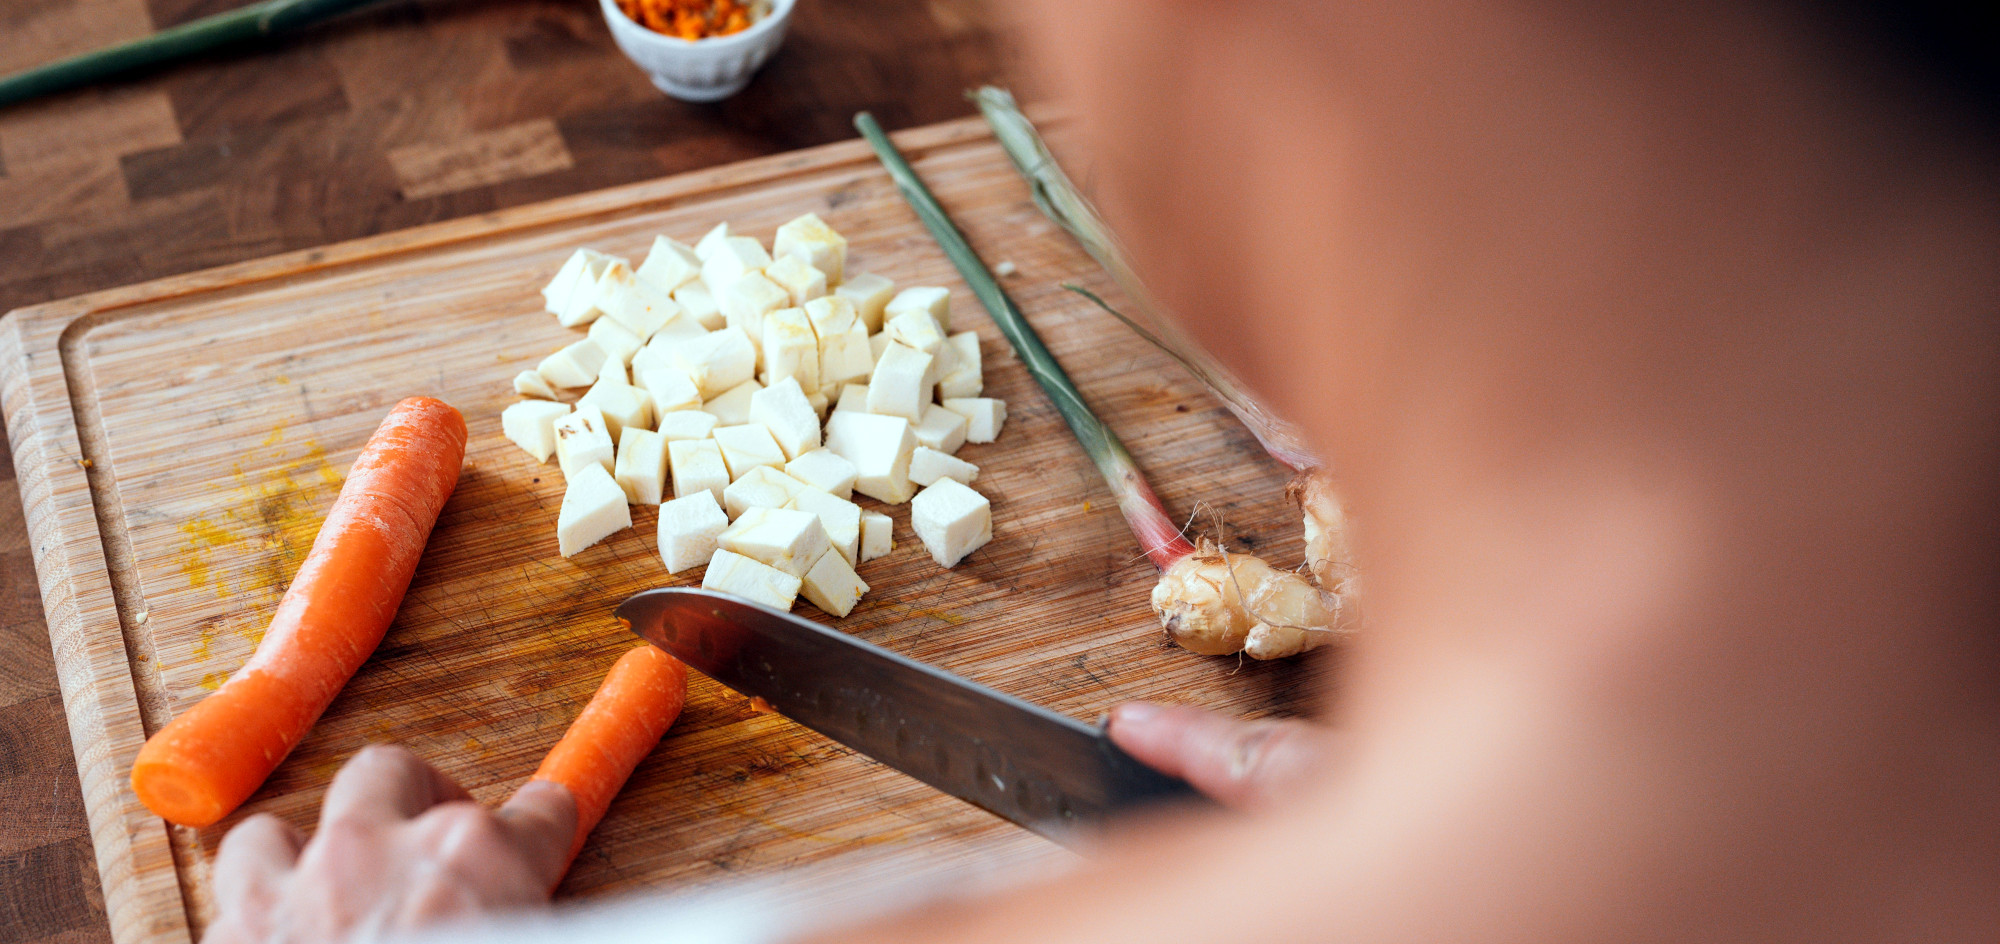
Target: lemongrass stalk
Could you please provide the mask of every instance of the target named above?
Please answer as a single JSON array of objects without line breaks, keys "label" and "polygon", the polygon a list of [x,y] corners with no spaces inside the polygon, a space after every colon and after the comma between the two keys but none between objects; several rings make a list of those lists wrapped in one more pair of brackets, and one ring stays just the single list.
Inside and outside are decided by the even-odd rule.
[{"label": "lemongrass stalk", "polygon": [[1155,326],[1149,331],[1093,294],[1074,288],[1177,360],[1213,391],[1274,458],[1297,471],[1319,465],[1296,427],[1264,408],[1226,369],[1213,361],[1168,318],[1131,268],[1115,235],[1062,169],[1035,128],[1006,90],[988,85],[971,94],[1005,152],[1027,182],[1035,202],[1049,218],[1066,231],[1105,269]]},{"label": "lemongrass stalk", "polygon": [[888,171],[897,187],[976,295],[1036,381],[1048,395],[1102,475],[1148,558],[1163,571],[1194,551],[1147,482],[1133,458],[1113,432],[1096,417],[1059,363],[915,172],[868,112],[857,114],[855,124]]},{"label": "lemongrass stalk", "polygon": [[0,106],[84,85],[195,55],[227,45],[265,37],[324,20],[379,0],[270,0],[173,27],[139,39],[89,52],[0,78]]}]

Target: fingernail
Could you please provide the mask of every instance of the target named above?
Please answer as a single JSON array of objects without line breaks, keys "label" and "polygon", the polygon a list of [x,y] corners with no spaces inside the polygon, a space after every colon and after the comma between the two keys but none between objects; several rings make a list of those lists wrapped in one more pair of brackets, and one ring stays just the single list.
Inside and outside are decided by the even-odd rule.
[{"label": "fingernail", "polygon": [[1156,719],[1162,709],[1162,705],[1146,702],[1130,702],[1116,706],[1111,713],[1111,722],[1119,724],[1144,725]]}]

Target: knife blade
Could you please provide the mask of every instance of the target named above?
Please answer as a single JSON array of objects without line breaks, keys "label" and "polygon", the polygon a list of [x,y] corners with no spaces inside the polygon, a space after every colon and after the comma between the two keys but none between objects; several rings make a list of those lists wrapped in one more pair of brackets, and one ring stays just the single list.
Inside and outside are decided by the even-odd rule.
[{"label": "knife blade", "polygon": [[738,692],[762,698],[784,716],[907,775],[1058,842],[1076,842],[1119,811],[1163,801],[1198,801],[1189,785],[1144,766],[1114,745],[1100,729],[883,649],[792,614],[718,593],[686,587],[646,591],[628,599],[614,611],[636,634],[695,669]]}]

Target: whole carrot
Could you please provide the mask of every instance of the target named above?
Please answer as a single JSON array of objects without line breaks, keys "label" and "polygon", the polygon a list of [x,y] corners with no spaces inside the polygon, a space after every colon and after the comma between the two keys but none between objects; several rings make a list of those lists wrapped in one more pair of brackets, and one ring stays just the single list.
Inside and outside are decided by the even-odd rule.
[{"label": "whole carrot", "polygon": [[613,666],[600,687],[530,779],[562,783],[574,796],[578,813],[576,835],[569,855],[572,860],[637,765],[648,755],[679,714],[685,701],[687,670],[682,663],[647,643],[626,652]]},{"label": "whole carrot", "polygon": [[202,827],[220,820],[248,798],[293,748],[378,645],[394,617],[434,525],[455,486],[463,460],[468,431],[459,412],[441,401],[422,397],[403,400],[390,412],[354,463],[306,559],[289,586],[255,654],[226,684],[154,734],[140,751],[132,773],[132,788],[149,809],[173,823]]}]

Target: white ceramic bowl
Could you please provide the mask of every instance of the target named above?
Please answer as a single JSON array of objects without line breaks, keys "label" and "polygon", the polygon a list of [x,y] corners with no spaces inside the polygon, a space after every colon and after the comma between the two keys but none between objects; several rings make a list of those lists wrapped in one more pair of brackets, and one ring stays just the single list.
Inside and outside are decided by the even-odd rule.
[{"label": "white ceramic bowl", "polygon": [[660,34],[630,20],[613,0],[599,0],[614,40],[624,54],[648,74],[655,86],[668,95],[685,101],[712,102],[731,96],[741,90],[782,43],[796,0],[773,0],[771,12],[743,31],[730,35],[690,41]]}]

